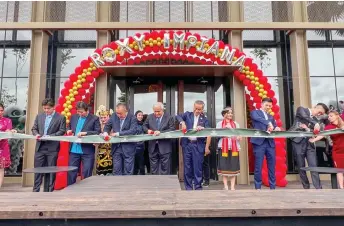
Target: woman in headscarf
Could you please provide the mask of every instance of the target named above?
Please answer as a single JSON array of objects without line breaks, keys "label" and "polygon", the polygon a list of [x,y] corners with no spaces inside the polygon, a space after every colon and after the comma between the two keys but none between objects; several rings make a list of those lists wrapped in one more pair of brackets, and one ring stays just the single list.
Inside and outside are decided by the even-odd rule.
[{"label": "woman in headscarf", "polygon": [[[330,135],[333,144],[332,151],[332,156],[335,168],[344,168],[344,133],[342,133],[338,134]],[[330,111],[328,115],[329,124],[325,126],[325,130],[340,129],[344,130],[344,122],[340,115],[337,111]],[[337,173],[337,179],[340,190],[344,188],[344,177],[343,173]],[[324,136],[318,136],[315,138],[308,139],[310,140],[308,141],[313,143],[320,140],[324,138]]]},{"label": "woman in headscarf", "polygon": [[[136,149],[135,159],[134,170],[134,175],[145,175],[145,171],[144,152],[145,147],[143,141],[139,142],[137,142]],[[142,134],[144,133],[143,126],[144,121],[143,118],[143,112],[139,110],[135,113],[135,114],[137,121],[138,126],[137,131],[138,131],[137,135]]]},{"label": "woman in headscarf", "polygon": [[[230,190],[235,190],[235,180],[236,176],[240,174],[239,154],[240,148],[240,143],[241,137],[224,137],[219,139],[217,149],[218,147],[218,175],[221,175],[223,179],[224,190],[228,190],[228,177],[231,185]],[[231,107],[226,107],[222,112],[223,120],[217,123],[216,128],[229,129],[234,129],[239,128],[239,124],[233,120],[233,111]]]}]

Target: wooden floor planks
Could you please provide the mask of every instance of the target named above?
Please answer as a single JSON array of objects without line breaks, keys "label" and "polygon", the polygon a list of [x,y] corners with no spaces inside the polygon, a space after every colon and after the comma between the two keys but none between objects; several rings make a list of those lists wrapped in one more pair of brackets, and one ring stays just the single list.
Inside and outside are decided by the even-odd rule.
[{"label": "wooden floor planks", "polygon": [[262,217],[295,216],[344,216],[344,192],[340,190],[302,190],[290,189],[269,191],[271,190],[248,190],[226,191],[222,190],[194,191],[181,191],[177,176],[146,176],[144,177],[96,177],[85,180],[64,190],[51,193],[34,193],[28,192],[14,193],[0,192],[0,219],[60,219],[123,218],[153,218],[234,217]]}]

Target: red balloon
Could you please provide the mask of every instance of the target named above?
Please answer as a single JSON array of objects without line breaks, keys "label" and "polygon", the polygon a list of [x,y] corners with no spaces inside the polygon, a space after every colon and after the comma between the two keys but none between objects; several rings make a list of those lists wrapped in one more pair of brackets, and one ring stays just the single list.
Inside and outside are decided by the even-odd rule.
[{"label": "red balloon", "polygon": [[256,109],[261,109],[261,103],[256,103]]},{"label": "red balloon", "polygon": [[92,83],[94,80],[95,79],[91,76],[87,76],[86,79],[87,82]]},{"label": "red balloon", "polygon": [[257,87],[253,84],[249,84],[247,87],[250,92],[256,89],[254,88]]},{"label": "red balloon", "polygon": [[69,80],[66,80],[64,83],[65,88],[70,89],[73,87],[73,83]]},{"label": "red balloon", "polygon": [[280,109],[278,105],[274,105],[272,108],[272,109],[274,112],[278,112]]},{"label": "red balloon", "polygon": [[74,74],[71,74],[69,78],[72,82],[74,82],[78,80],[78,75]]},{"label": "red balloon", "polygon": [[86,92],[85,89],[79,89],[78,91],[78,95],[82,96],[85,95]]},{"label": "red balloon", "polygon": [[249,79],[245,79],[243,82],[244,85],[247,86],[252,83],[251,82]]},{"label": "red balloon", "polygon": [[88,89],[90,86],[90,84],[86,82],[82,84],[82,88],[84,89]]},{"label": "red balloon", "polygon": [[277,111],[277,113],[275,113],[274,118],[275,120],[279,120],[280,119],[280,115]]},{"label": "red balloon", "polygon": [[87,69],[89,66],[90,62],[87,60],[82,60],[80,64],[82,68]]},{"label": "red balloon", "polygon": [[277,99],[274,97],[271,98],[274,105],[277,104]]},{"label": "red balloon", "polygon": [[239,73],[241,72],[237,70],[233,73],[235,77],[238,77],[243,74]]},{"label": "red balloon", "polygon": [[259,93],[258,91],[254,90],[250,92],[251,97],[258,97]]},{"label": "red balloon", "polygon": [[261,98],[259,97],[254,97],[253,100],[255,103],[261,103]]},{"label": "red balloon", "polygon": [[275,170],[279,172],[286,172],[287,171],[287,167],[286,164],[276,164],[276,166]]},{"label": "red balloon", "polygon": [[277,121],[276,119],[276,124],[278,127],[282,127],[283,124],[281,120],[279,118]]},{"label": "red balloon", "polygon": [[78,102],[82,100],[82,97],[79,95],[78,95],[73,98],[75,98],[75,102]]},{"label": "red balloon", "polygon": [[267,96],[271,98],[275,96],[275,92],[272,90],[268,90],[267,92]]},{"label": "red balloon", "polygon": [[271,84],[267,82],[264,84],[265,91],[266,90],[270,90],[271,88]]},{"label": "red balloon", "polygon": [[58,99],[58,103],[61,105],[63,105],[65,102],[65,98],[63,97],[61,97]]},{"label": "red balloon", "polygon": [[77,110],[76,109],[72,109],[71,112],[71,114],[76,114],[77,112]]},{"label": "red balloon", "polygon": [[55,108],[56,113],[57,112],[61,112],[62,111],[62,107],[60,105],[56,105]]},{"label": "red balloon", "polygon": [[267,81],[267,77],[263,76],[259,78],[259,82],[265,86],[263,87],[266,87]]},{"label": "red balloon", "polygon": [[286,187],[288,183],[286,179],[284,179],[276,181],[276,185],[280,187]]},{"label": "red balloon", "polygon": [[81,67],[77,67],[76,69],[75,67],[75,74],[79,75],[83,73],[83,69]]},{"label": "red balloon", "polygon": [[61,90],[61,95],[64,97],[68,95],[69,95],[69,90],[65,88]]}]

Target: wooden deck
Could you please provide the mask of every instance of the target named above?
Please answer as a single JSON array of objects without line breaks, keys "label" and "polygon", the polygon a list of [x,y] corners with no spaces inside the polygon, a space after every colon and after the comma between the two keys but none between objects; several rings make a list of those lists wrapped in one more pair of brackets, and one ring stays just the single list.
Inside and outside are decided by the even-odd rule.
[{"label": "wooden deck", "polygon": [[130,176],[126,177],[94,177],[90,178],[63,190],[51,193],[44,193],[18,192],[14,193],[0,192],[0,225],[68,225],[138,225],[142,226],[163,225],[227,225],[231,223],[238,225],[311,225],[342,226],[344,221],[344,192],[340,190],[325,189],[321,190],[312,189],[308,190],[291,189],[267,190],[246,190],[228,191],[220,190],[186,191],[181,190],[176,176]]}]

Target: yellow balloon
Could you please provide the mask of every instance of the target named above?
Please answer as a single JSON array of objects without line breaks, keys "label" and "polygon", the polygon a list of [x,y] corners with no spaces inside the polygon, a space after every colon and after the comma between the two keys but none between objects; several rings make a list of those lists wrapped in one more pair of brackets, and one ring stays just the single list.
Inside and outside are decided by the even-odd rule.
[{"label": "yellow balloon", "polygon": [[259,87],[256,87],[255,90],[259,91]]},{"label": "yellow balloon", "polygon": [[151,38],[149,38],[149,42],[152,42],[154,40]]},{"label": "yellow balloon", "polygon": [[69,124],[70,122],[70,120],[66,120],[66,123]]},{"label": "yellow balloon", "polygon": [[219,53],[222,53],[223,51],[223,49],[219,49]]},{"label": "yellow balloon", "polygon": [[161,46],[161,42],[157,42],[157,46]]},{"label": "yellow balloon", "polygon": [[233,57],[233,61],[236,61],[237,59],[237,57]]},{"label": "yellow balloon", "polygon": [[267,91],[262,92],[266,95],[267,93]]},{"label": "yellow balloon", "polygon": [[82,86],[83,85],[79,84],[77,86],[78,89],[82,88]]},{"label": "yellow balloon", "polygon": [[265,86],[261,84],[260,83],[259,87],[262,88]]},{"label": "yellow balloon", "polygon": [[73,107],[72,105],[69,105],[68,108],[69,109],[71,110]]},{"label": "yellow balloon", "polygon": [[243,68],[241,71],[241,73],[246,74],[246,72]]},{"label": "yellow balloon", "polygon": [[114,50],[114,52],[117,56],[119,53],[119,52],[116,48],[116,50]]},{"label": "yellow balloon", "polygon": [[69,113],[68,111],[67,116],[70,117],[71,115],[70,111]]},{"label": "yellow balloon", "polygon": [[260,79],[257,77],[255,77],[255,80],[258,81]]},{"label": "yellow balloon", "polygon": [[250,76],[251,81],[252,80],[255,80],[255,77],[254,76]]},{"label": "yellow balloon", "polygon": [[147,39],[145,42],[145,45],[149,45],[149,41]]},{"label": "yellow balloon", "polygon": [[69,104],[65,103],[63,105],[64,108],[68,107],[68,105]]},{"label": "yellow balloon", "polygon": [[135,45],[136,43],[136,41],[133,41],[132,44]]},{"label": "yellow balloon", "polygon": [[65,107],[64,112],[68,113],[66,112],[69,112],[69,110],[70,109],[66,108]]},{"label": "yellow balloon", "polygon": [[156,45],[157,44],[157,40],[153,40],[153,44]]},{"label": "yellow balloon", "polygon": [[246,75],[246,78],[250,79],[250,76],[248,75]]},{"label": "yellow balloon", "polygon": [[66,113],[64,111],[60,113],[63,115],[64,117]]},{"label": "yellow balloon", "polygon": [[93,67],[95,65],[92,63],[90,63],[90,67]]},{"label": "yellow balloon", "polygon": [[91,75],[91,72],[87,72],[86,75],[89,76]]},{"label": "yellow balloon", "polygon": [[86,76],[87,71],[84,73],[82,73],[82,78],[85,78]]},{"label": "yellow balloon", "polygon": [[160,36],[159,38],[158,36],[157,41],[160,42],[161,40]]},{"label": "yellow balloon", "polygon": [[149,46],[152,47],[153,47],[153,43],[149,43]]},{"label": "yellow balloon", "polygon": [[254,74],[254,72],[251,71],[250,74],[252,77]]},{"label": "yellow balloon", "polygon": [[107,57],[111,57],[113,55],[111,53],[107,53],[106,55]]},{"label": "yellow balloon", "polygon": [[254,81],[256,82],[254,83],[257,87],[259,84],[259,82]]},{"label": "yellow balloon", "polygon": [[74,91],[73,95],[74,93],[74,96],[78,95],[78,91]]},{"label": "yellow balloon", "polygon": [[264,93],[264,90],[262,89],[260,89],[259,92]]},{"label": "yellow balloon", "polygon": [[270,114],[271,116],[275,116],[273,115],[276,113],[272,112]]},{"label": "yellow balloon", "polygon": [[267,98],[266,94],[265,96],[264,94],[262,98]]},{"label": "yellow balloon", "polygon": [[73,82],[73,86],[76,86],[77,84],[77,82]]},{"label": "yellow balloon", "polygon": [[82,75],[78,75],[78,79],[81,79],[82,77]]},{"label": "yellow balloon", "polygon": [[68,105],[64,108],[69,107],[67,106],[71,104],[71,103],[70,99],[69,101],[66,101],[66,105]]},{"label": "yellow balloon", "polygon": [[75,92],[78,88],[77,87],[73,87],[73,89]]},{"label": "yellow balloon", "polygon": [[92,68],[88,68],[88,72],[91,72],[92,70]]},{"label": "yellow balloon", "polygon": [[73,89],[69,89],[69,93],[73,93]]},{"label": "yellow balloon", "polygon": [[246,70],[248,71],[250,68],[249,66],[246,66],[245,69]]},{"label": "yellow balloon", "polygon": [[[129,46],[131,49],[135,46],[133,44],[129,44]],[[110,54],[109,57],[112,55],[109,53]]]},{"label": "yellow balloon", "polygon": [[87,69],[83,69],[83,73],[86,73],[87,71]]},{"label": "yellow balloon", "polygon": [[137,45],[135,45],[134,48],[136,50],[138,50],[139,49]]},{"label": "yellow balloon", "polygon": [[81,79],[82,83],[83,83],[87,80],[84,78]]},{"label": "yellow balloon", "polygon": [[96,70],[98,69],[94,66],[93,65],[92,70]]},{"label": "yellow balloon", "polygon": [[259,93],[258,96],[261,97],[264,95],[261,93]]},{"label": "yellow balloon", "polygon": [[142,47],[145,48],[147,46],[144,44],[142,44]]},{"label": "yellow balloon", "polygon": [[74,96],[73,98],[70,98],[71,103],[72,102],[76,101],[75,100]]},{"label": "yellow balloon", "polygon": [[251,81],[252,84],[255,84],[255,81]]},{"label": "yellow balloon", "polygon": [[246,75],[249,75],[251,73],[248,71],[246,71]]},{"label": "yellow balloon", "polygon": [[66,96],[65,99],[68,100],[71,98],[68,96]]},{"label": "yellow balloon", "polygon": [[68,95],[70,96],[68,97],[73,98],[74,96],[74,94],[72,93]]}]

